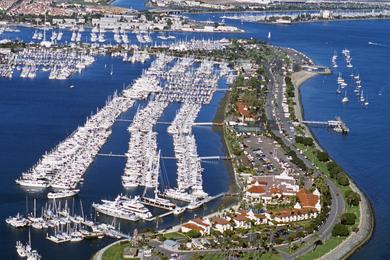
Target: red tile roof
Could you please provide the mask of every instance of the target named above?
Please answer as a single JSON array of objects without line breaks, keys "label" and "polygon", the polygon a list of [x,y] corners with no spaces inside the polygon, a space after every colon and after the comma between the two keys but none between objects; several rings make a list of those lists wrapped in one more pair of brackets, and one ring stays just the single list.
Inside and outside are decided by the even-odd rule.
[{"label": "red tile roof", "polygon": [[196,218],[190,221],[197,223],[199,225],[201,225],[206,227],[210,226],[202,221],[204,220],[200,218]]},{"label": "red tile roof", "polygon": [[241,215],[237,215],[234,217],[232,218],[235,219],[237,221],[244,221],[244,222],[249,220],[245,215],[239,214]]},{"label": "red tile roof", "polygon": [[186,223],[181,226],[192,230],[194,230],[199,232],[203,232],[204,230],[203,228],[192,223]]},{"label": "red tile roof", "polygon": [[238,111],[241,115],[242,116],[246,118],[253,118],[252,114],[249,111],[247,107],[243,102],[239,101],[236,102],[236,107]]},{"label": "red tile roof", "polygon": [[230,222],[225,219],[217,217],[213,217],[212,219],[211,217],[211,222],[216,223],[214,224],[226,225],[230,225]]},{"label": "red tile roof", "polygon": [[265,189],[261,186],[259,185],[255,185],[253,186],[248,189],[247,188],[247,192],[252,193],[261,194],[265,193]]},{"label": "red tile roof", "polygon": [[302,208],[315,208],[315,206],[318,202],[319,201],[319,197],[309,192],[305,189],[304,190],[303,188],[299,190],[296,195]]}]

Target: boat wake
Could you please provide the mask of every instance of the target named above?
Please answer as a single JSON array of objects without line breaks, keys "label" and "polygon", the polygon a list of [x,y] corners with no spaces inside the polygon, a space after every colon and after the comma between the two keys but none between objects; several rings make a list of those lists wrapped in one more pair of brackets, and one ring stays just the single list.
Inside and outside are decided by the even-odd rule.
[{"label": "boat wake", "polygon": [[371,41],[367,43],[370,45],[372,45],[381,47],[385,47],[390,48],[390,45],[386,44],[379,43],[373,42],[372,43]]}]

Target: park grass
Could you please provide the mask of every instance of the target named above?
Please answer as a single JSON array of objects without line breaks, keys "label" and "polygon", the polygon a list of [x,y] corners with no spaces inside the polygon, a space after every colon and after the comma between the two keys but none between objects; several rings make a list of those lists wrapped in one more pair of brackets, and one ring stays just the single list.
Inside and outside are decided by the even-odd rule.
[{"label": "park grass", "polygon": [[170,232],[172,233],[168,233],[164,234],[164,238],[171,240],[175,240],[184,239],[188,237],[183,234],[178,232]]},{"label": "park grass", "polygon": [[[269,252],[268,253],[260,254],[257,252],[245,252],[240,258],[240,259],[247,260],[279,260],[282,258],[277,254]],[[227,259],[225,254],[221,252],[219,253],[209,253],[203,256],[202,259],[205,260],[222,260]]]},{"label": "park grass", "polygon": [[252,259],[267,260],[280,260],[281,258],[280,256],[274,253],[269,252],[264,254],[263,254],[258,258],[257,258],[255,253],[252,253],[249,258],[242,258],[244,259],[248,259],[248,260]]},{"label": "park grass", "polygon": [[123,259],[123,249],[131,244],[127,241],[124,242],[121,242],[114,245],[110,247],[104,252],[102,256],[102,260],[119,260]]},{"label": "park grass", "polygon": [[327,240],[324,244],[319,246],[313,251],[303,256],[298,258],[300,260],[309,260],[316,259],[324,255],[329,252],[340,244],[344,239],[344,237],[331,237],[331,238]]},{"label": "park grass", "polygon": [[225,259],[225,254],[221,252],[217,253],[209,253],[203,256],[202,259],[207,260],[220,260]]}]

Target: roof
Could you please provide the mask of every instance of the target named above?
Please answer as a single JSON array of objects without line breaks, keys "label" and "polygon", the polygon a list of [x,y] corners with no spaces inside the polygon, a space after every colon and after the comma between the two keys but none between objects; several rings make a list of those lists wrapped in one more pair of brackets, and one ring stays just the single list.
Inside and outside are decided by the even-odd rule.
[{"label": "roof", "polygon": [[297,197],[302,207],[305,208],[309,207],[310,208],[315,208],[315,206],[318,202],[319,201],[319,197],[307,191],[306,189],[302,188],[296,194]]},{"label": "roof", "polygon": [[242,116],[248,118],[253,118],[252,114],[249,111],[247,107],[243,102],[239,101],[236,102],[236,107],[238,111],[241,115]]},{"label": "roof", "polygon": [[262,194],[265,193],[265,189],[261,186],[259,185],[255,185],[247,189],[247,192],[252,193]]},{"label": "roof", "polygon": [[230,222],[225,219],[217,217],[213,217],[212,219],[211,217],[211,221],[216,224],[223,225],[230,225]]},{"label": "roof", "polygon": [[255,214],[255,217],[259,219],[264,219],[267,217],[263,214]]},{"label": "roof", "polygon": [[199,232],[203,232],[204,230],[203,228],[192,223],[186,223],[181,226],[192,230],[194,230]]},{"label": "roof", "polygon": [[164,244],[168,246],[173,247],[177,246],[178,242],[173,240],[166,240],[165,239]]},{"label": "roof", "polygon": [[275,211],[274,210],[273,215],[279,217],[285,217],[296,216],[303,215],[307,213],[308,213],[308,209],[283,209],[285,210]]},{"label": "roof", "polygon": [[272,188],[271,189],[271,193],[276,194],[282,194],[283,192],[281,189],[274,187]]},{"label": "roof", "polygon": [[200,218],[196,218],[190,221],[197,223],[195,224],[201,225],[206,227],[210,226],[208,224],[203,221],[204,220]]},{"label": "roof", "polygon": [[237,216],[233,217],[234,220],[242,222],[240,221],[247,221],[248,219],[245,215],[239,214],[241,215],[235,215]]}]

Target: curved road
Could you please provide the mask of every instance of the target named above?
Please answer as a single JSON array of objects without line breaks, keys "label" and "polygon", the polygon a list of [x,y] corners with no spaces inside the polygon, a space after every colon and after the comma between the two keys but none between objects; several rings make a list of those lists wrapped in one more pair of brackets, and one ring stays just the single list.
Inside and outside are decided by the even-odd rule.
[{"label": "curved road", "polygon": [[[306,165],[310,169],[315,169],[314,165],[301,154],[295,147],[291,141],[291,136],[288,130],[290,124],[289,120],[282,118],[281,119],[275,118],[274,114],[279,115],[283,114],[281,103],[282,105],[283,95],[279,89],[279,87],[284,83],[284,77],[280,68],[278,68],[276,61],[271,61],[271,66],[266,67],[270,81],[269,81],[265,107],[265,112],[267,120],[277,122],[278,127],[282,127],[290,137],[280,133],[280,129],[271,129],[274,134],[282,139],[286,146],[293,150],[297,155]],[[345,211],[345,203],[342,195],[340,195],[340,191],[334,183],[325,176],[328,187],[330,191],[332,203],[329,215],[324,224],[322,224],[317,233],[319,235],[317,239],[326,240],[331,236],[332,229],[335,224],[337,224],[339,216]],[[289,254],[283,251],[279,250],[279,253],[282,255],[283,259],[294,259],[307,253],[313,250],[315,246],[313,243],[297,250],[293,254]],[[311,235],[303,240],[304,241],[310,239]],[[298,61],[298,59],[294,59],[294,63]],[[307,58],[304,57],[301,59],[305,60]]]}]

